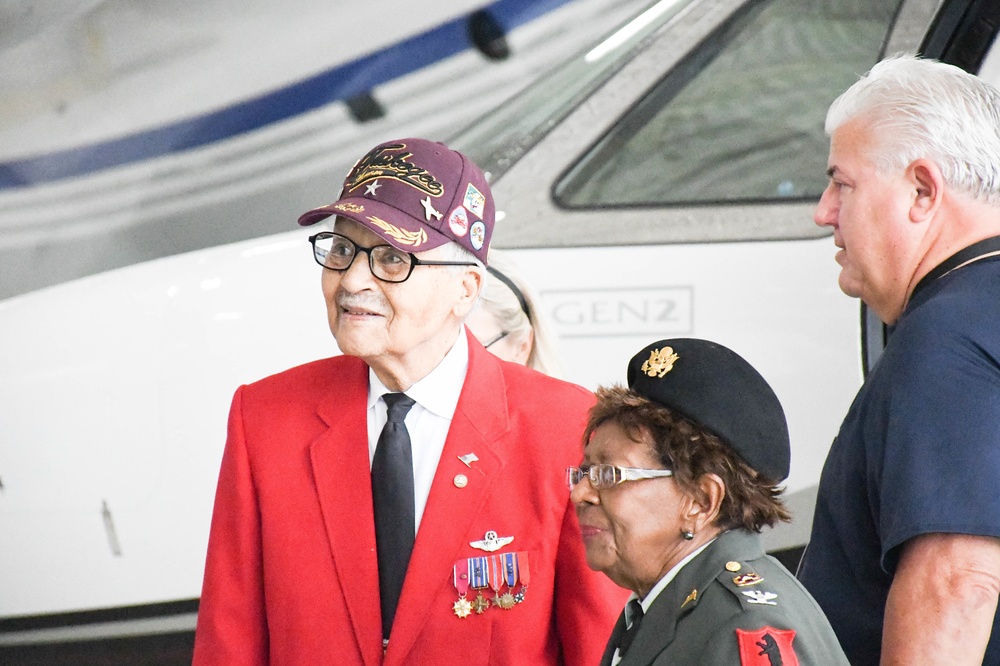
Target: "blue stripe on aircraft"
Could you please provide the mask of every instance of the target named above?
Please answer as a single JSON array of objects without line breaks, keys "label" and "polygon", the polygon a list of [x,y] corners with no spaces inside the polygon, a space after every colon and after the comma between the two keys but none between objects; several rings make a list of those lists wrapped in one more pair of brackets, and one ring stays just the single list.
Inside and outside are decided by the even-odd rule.
[{"label": "blue stripe on aircraft", "polygon": [[[468,34],[468,16],[463,16],[378,52],[338,66],[295,84],[232,106],[165,126],[90,145],[8,162],[0,164],[0,190],[23,187],[54,181],[198,147],[254,130],[272,123],[287,119],[335,101],[347,99],[373,89],[378,85],[410,73],[472,47]],[[569,1],[565,0],[498,0],[486,8],[508,32]]]}]

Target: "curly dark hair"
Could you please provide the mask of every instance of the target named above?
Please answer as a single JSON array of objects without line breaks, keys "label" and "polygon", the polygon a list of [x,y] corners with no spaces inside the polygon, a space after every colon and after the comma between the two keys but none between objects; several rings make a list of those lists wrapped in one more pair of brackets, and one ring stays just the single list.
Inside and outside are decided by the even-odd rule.
[{"label": "curly dark hair", "polygon": [[670,409],[621,386],[600,387],[596,393],[597,401],[591,410],[583,441],[585,446],[598,426],[609,422],[617,424],[635,441],[642,442],[642,432],[648,432],[654,444],[656,454],[663,466],[674,471],[673,477],[682,489],[707,502],[707,498],[696,481],[705,474],[716,474],[723,480],[726,490],[715,525],[723,530],[738,528],[759,533],[763,527],[790,520],[791,516],[780,497],[783,490],[773,481],[756,472],[723,440],[698,424]]}]

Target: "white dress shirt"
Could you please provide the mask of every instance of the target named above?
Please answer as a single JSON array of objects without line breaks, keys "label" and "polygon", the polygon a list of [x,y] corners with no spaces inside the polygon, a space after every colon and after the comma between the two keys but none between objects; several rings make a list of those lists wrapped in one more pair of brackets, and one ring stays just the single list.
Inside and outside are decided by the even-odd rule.
[{"label": "white dress shirt", "polygon": [[[416,402],[405,417],[405,424],[411,440],[414,480],[414,504],[415,534],[418,530],[438,464],[468,369],[468,344],[464,325],[454,346],[431,372],[404,392]],[[370,368],[367,421],[370,467],[372,462],[379,436],[387,420],[387,408],[382,396],[390,392]]]}]

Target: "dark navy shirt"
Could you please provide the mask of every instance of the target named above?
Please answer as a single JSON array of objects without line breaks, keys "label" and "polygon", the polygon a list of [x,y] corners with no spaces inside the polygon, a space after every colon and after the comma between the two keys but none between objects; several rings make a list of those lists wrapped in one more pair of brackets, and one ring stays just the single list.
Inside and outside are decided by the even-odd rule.
[{"label": "dark navy shirt", "polygon": [[[916,536],[934,532],[1000,536],[1000,257],[984,258],[919,285],[891,335],[886,348],[855,399],[832,446],[822,472],[810,542],[798,574],[802,582],[824,610],[853,665],[879,664],[884,607],[902,544]],[[1000,626],[996,618],[984,664],[1000,664]],[[924,637],[929,652],[934,653],[935,636]]]}]

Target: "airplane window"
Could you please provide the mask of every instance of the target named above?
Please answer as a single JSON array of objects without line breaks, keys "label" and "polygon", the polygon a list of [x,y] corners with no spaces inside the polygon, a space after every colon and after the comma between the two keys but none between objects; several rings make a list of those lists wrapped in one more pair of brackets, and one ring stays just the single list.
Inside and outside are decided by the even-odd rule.
[{"label": "airplane window", "polygon": [[500,106],[472,123],[449,141],[449,145],[465,153],[488,174],[489,180],[494,181],[502,175],[564,117],[620,68],[646,38],[672,19],[683,9],[691,4],[692,0],[659,0],[633,19],[615,29],[597,44],[591,46],[562,65],[541,76],[533,83]]},{"label": "airplane window", "polygon": [[828,142],[823,126],[827,106],[876,61],[900,0],[773,0],[756,4],[716,32],[629,111],[559,182],[554,193],[562,206],[653,205],[788,200],[818,197],[824,189]]}]

